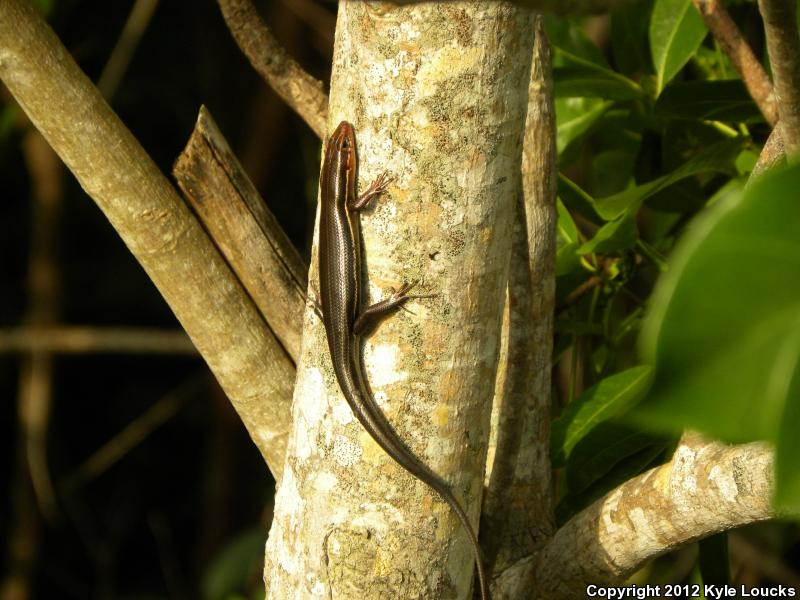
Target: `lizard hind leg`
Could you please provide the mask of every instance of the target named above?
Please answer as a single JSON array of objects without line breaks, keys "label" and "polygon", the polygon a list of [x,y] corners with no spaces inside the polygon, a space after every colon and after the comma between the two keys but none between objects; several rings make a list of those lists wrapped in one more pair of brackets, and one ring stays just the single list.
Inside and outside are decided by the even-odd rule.
[{"label": "lizard hind leg", "polygon": [[419,283],[416,281],[409,283],[404,283],[398,290],[390,289],[390,293],[388,297],[363,309],[356,319],[353,326],[353,334],[359,336],[372,329],[381,321],[387,317],[390,313],[399,308],[403,308],[405,302],[412,299],[428,298],[435,297],[437,294],[430,294],[410,295],[409,292]]}]

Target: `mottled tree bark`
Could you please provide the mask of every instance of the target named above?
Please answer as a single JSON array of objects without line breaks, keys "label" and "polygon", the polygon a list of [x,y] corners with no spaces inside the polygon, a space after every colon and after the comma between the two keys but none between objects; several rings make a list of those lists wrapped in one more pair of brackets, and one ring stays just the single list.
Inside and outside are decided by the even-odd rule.
[{"label": "mottled tree bark", "polygon": [[481,539],[486,555],[496,574],[536,549],[553,533],[553,495],[550,456],[550,392],[555,284],[555,204],[557,173],[555,142],[556,132],[550,47],[544,31],[543,19],[538,16],[529,88],[522,168],[524,198],[520,198],[514,218],[512,249],[504,330],[505,340],[497,381],[492,433]]},{"label": "mottled tree bark", "polygon": [[[344,118],[356,125],[361,188],[385,169],[393,178],[389,193],[361,216],[369,302],[381,297],[387,287],[418,279],[421,292],[438,296],[413,302],[381,326],[365,344],[366,372],[375,398],[408,445],[449,482],[474,517],[479,507],[515,203],[520,193],[520,165],[533,32],[530,12],[500,2],[459,2],[398,7],[385,3],[343,2],[339,7],[328,131]],[[454,514],[437,495],[397,466],[365,433],[341,395],[333,375],[321,322],[308,314],[293,410],[294,424],[266,553],[265,577],[269,598],[468,598],[474,561],[466,536]]]},{"label": "mottled tree bark", "polygon": [[798,36],[797,15],[797,6],[795,0],[759,0],[759,6],[764,22],[767,47],[771,64],[780,120],[779,125],[787,156],[793,162],[797,160],[800,149],[800,40]]},{"label": "mottled tree bark", "polygon": [[610,584],[620,582],[651,559],[695,540],[740,526],[775,517],[771,502],[773,482],[773,452],[766,444],[760,443],[732,446],[706,440],[695,434],[686,434],[670,462],[651,470],[625,483],[574,517],[562,527],[534,560],[519,562],[517,580],[525,582],[527,589],[536,591],[536,597],[551,600],[584,598],[587,584]]}]

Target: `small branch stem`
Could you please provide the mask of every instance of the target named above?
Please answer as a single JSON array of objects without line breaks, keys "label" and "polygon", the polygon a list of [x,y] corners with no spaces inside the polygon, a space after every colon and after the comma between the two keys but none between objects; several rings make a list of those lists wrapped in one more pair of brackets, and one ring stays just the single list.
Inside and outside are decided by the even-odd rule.
[{"label": "small branch stem", "polygon": [[742,35],[739,29],[720,0],[693,0],[694,4],[700,13],[706,25],[741,77],[750,94],[769,124],[774,127],[778,120],[778,109],[771,81],[763,67]]},{"label": "small branch stem", "polygon": [[65,354],[115,353],[128,354],[178,355],[197,355],[197,351],[188,336],[182,331],[174,331],[154,329],[78,327],[59,326],[55,327],[38,328],[26,327],[0,330],[0,354],[7,353],[38,351]]},{"label": "small branch stem", "polygon": [[136,0],[130,12],[122,31],[112,52],[97,82],[97,87],[104,98],[109,99],[113,97],[130,63],[142,37],[148,26],[155,10],[158,5],[158,0]]},{"label": "small branch stem", "polygon": [[751,173],[747,183],[749,185],[764,173],[775,166],[784,162],[786,155],[780,126],[774,128],[763,147],[758,159]]},{"label": "small branch stem", "polygon": [[218,0],[221,11],[231,33],[242,51],[247,57],[251,64],[264,80],[309,126],[321,139],[325,139],[328,99],[321,83],[306,72],[286,51],[278,42],[264,23],[250,0]]},{"label": "small branch stem", "polygon": [[797,9],[795,0],[759,0],[759,7],[764,21],[766,38],[777,98],[781,131],[787,154],[790,160],[800,151],[800,43],[796,18]]}]

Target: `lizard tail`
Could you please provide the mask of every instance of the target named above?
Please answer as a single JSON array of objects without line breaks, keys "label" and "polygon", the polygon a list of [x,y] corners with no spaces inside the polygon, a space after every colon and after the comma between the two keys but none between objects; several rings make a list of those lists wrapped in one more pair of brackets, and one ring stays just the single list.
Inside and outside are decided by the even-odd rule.
[{"label": "lizard tail", "polygon": [[450,506],[457,515],[468,534],[472,546],[475,559],[479,582],[481,596],[481,600],[491,600],[489,589],[488,575],[485,571],[485,564],[483,555],[477,537],[466,513],[454,496],[450,488],[446,486],[442,489],[438,489],[438,486],[431,486]]}]

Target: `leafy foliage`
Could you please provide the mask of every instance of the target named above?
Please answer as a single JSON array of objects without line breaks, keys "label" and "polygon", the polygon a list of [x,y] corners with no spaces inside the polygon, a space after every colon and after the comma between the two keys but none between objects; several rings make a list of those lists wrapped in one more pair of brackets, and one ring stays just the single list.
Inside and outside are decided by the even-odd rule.
[{"label": "leafy foliage", "polygon": [[796,465],[800,390],[800,244],[800,209],[797,205],[797,192],[800,188],[800,167],[765,176],[744,193],[732,193],[694,223],[675,252],[671,270],[660,279],[642,337],[643,352],[657,367],[653,389],[645,403],[637,409],[637,417],[658,428],[692,427],[729,441],[771,440],[776,446],[778,462],[777,498],[782,509],[800,510],[800,465]]},{"label": "leafy foliage", "polygon": [[[737,74],[707,31],[691,0],[652,0],[629,4],[611,15],[607,39],[591,20],[548,18],[547,27],[553,48],[559,159],[556,339],[554,356],[560,367],[551,449],[558,485],[560,522],[625,480],[670,457],[670,441],[688,426],[731,441],[770,440],[777,445],[779,507],[797,511],[800,507],[800,468],[793,464],[800,447],[791,434],[800,424],[797,368],[800,363],[800,263],[798,201],[800,171],[789,170],[742,191],[769,129]],[[706,544],[701,572],[710,579],[723,580],[727,556],[718,565],[708,556],[723,546]],[[754,3],[737,6],[736,19],[758,17]],[[635,349],[646,314],[641,354]]]},{"label": "leafy foliage", "polygon": [[551,453],[554,467],[562,466],[578,443],[586,437],[588,433],[602,423],[622,412],[640,399],[649,386],[652,368],[646,366],[632,368],[604,379],[573,400],[567,407],[561,417],[553,423],[551,431]]},{"label": "leafy foliage", "polygon": [[650,21],[649,33],[651,51],[656,74],[656,93],[658,94],[670,80],[678,74],[695,53],[708,31],[700,16],[690,0],[656,0]]},{"label": "leafy foliage", "polygon": [[[263,550],[266,539],[265,531],[259,528],[241,533],[222,550],[204,575],[202,586],[204,600],[245,600],[245,596],[237,595],[236,591],[246,587],[249,580],[253,579],[253,574],[259,574],[263,556]],[[252,600],[263,599],[264,595],[263,590],[258,590],[258,594]]]}]

